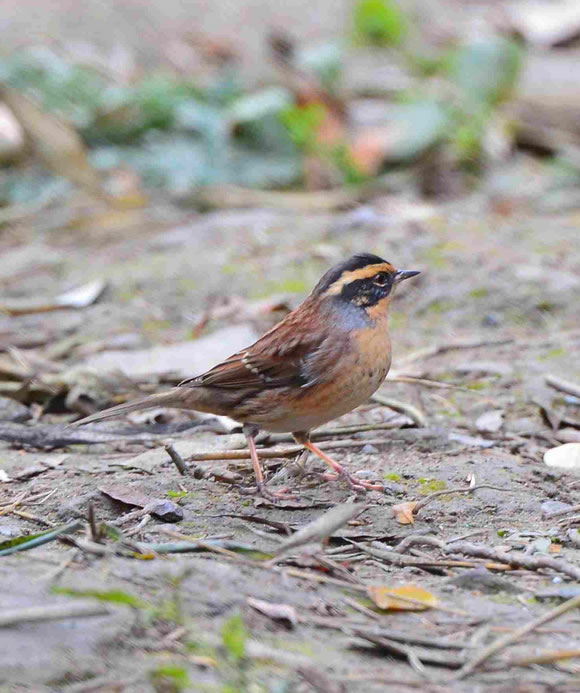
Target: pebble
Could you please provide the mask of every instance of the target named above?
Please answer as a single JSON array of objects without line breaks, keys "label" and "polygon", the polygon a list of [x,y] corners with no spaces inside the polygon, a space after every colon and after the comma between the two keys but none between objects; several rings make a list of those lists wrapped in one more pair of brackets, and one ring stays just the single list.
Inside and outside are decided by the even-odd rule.
[{"label": "pebble", "polygon": [[361,448],[361,453],[366,454],[375,454],[379,452],[378,448],[371,444],[366,444]]}]

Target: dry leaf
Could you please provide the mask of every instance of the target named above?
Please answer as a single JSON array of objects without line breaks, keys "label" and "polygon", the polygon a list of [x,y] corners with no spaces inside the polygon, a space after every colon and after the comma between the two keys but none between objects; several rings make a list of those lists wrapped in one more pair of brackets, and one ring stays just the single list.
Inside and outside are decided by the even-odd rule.
[{"label": "dry leaf", "polygon": [[77,132],[68,124],[62,121],[52,114],[42,110],[35,102],[15,89],[2,85],[0,94],[19,122],[38,155],[46,166],[57,174],[66,178],[91,194],[102,195],[102,190],[97,172],[88,161],[86,148]]},{"label": "dry leaf", "polygon": [[414,519],[413,512],[418,502],[407,502],[392,506],[392,511],[394,516],[396,520],[399,524],[414,524]]},{"label": "dry leaf", "polygon": [[568,469],[580,469],[580,443],[566,443],[566,444],[550,449],[544,453],[544,461],[547,466]]},{"label": "dry leaf", "polygon": [[284,621],[291,627],[295,626],[298,620],[295,608],[291,605],[274,603],[248,597],[247,600],[248,605],[269,618],[278,621]]},{"label": "dry leaf", "polygon": [[[371,585],[367,588],[368,595],[375,605],[382,610],[399,611],[419,611],[428,609],[438,605],[438,598],[431,593],[419,587],[412,585],[405,585],[394,587]],[[396,598],[401,596],[403,599]]]},{"label": "dry leaf", "polygon": [[60,307],[75,308],[81,308],[86,307],[92,304],[100,297],[106,286],[106,282],[100,279],[88,283],[62,294],[55,299],[55,303]]}]

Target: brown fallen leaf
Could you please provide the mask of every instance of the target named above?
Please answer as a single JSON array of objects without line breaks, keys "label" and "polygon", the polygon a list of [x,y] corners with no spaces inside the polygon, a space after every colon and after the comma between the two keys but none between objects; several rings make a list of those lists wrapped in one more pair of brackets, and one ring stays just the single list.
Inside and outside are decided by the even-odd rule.
[{"label": "brown fallen leaf", "polygon": [[92,195],[103,196],[99,176],[88,160],[86,148],[79,135],[71,126],[50,113],[41,109],[34,101],[15,89],[2,85],[0,92],[1,97],[14,114],[39,157],[47,167],[59,175],[68,179]]},{"label": "brown fallen leaf", "polygon": [[376,585],[369,585],[367,589],[367,593],[370,598],[377,607],[383,610],[396,611],[419,611],[428,609],[437,606],[439,602],[438,598],[433,594],[420,587],[411,584],[392,587]]},{"label": "brown fallen leaf", "polygon": [[39,300],[35,299],[13,300],[8,302],[0,303],[0,310],[5,313],[12,316],[17,316],[56,311],[66,309],[80,309],[91,305],[99,299],[106,287],[106,283],[102,280],[98,279],[66,292],[48,300],[44,299]]},{"label": "brown fallen leaf", "polygon": [[99,491],[110,498],[123,504],[140,508],[149,513],[166,522],[178,522],[184,518],[183,511],[176,503],[171,501],[157,498],[152,498],[141,490],[125,486],[118,485],[116,486],[109,485],[99,487]]},{"label": "brown fallen leaf", "polygon": [[398,523],[403,525],[408,524],[414,524],[414,519],[413,512],[417,504],[417,502],[412,501],[399,504],[392,506],[393,515]]}]

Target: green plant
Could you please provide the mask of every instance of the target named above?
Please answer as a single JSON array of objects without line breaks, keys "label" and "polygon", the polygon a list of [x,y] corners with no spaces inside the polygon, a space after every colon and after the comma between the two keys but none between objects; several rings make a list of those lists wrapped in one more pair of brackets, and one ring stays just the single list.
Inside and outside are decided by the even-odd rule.
[{"label": "green plant", "polygon": [[408,28],[408,22],[406,16],[397,4],[391,0],[358,0],[354,12],[354,28],[355,38],[358,42],[379,46],[399,45],[406,36]]}]

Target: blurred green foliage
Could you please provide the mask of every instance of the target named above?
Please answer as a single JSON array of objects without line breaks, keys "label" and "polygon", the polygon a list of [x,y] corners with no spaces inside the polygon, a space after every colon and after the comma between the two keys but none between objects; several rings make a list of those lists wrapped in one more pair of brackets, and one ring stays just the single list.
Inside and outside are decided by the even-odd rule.
[{"label": "blurred green foliage", "polygon": [[[78,131],[89,149],[90,162],[103,172],[124,168],[135,169],[146,188],[178,196],[188,196],[197,186],[230,183],[251,187],[280,188],[301,184],[305,154],[325,158],[345,185],[366,180],[353,161],[346,120],[344,141],[322,146],[316,139],[327,115],[323,100],[297,106],[295,94],[281,86],[267,86],[248,93],[244,88],[236,64],[227,64],[216,70],[211,82],[203,86],[172,73],[154,72],[127,83],[101,69],[74,63],[46,46],[22,49],[0,60],[0,81],[33,98],[42,107],[69,122]],[[494,35],[439,52],[434,48],[427,50],[412,34],[413,26],[402,5],[391,0],[358,0],[353,7],[354,39],[359,43],[387,49],[385,60],[399,59],[413,76],[412,94],[401,91],[396,104],[385,104],[385,124],[390,129],[384,158],[391,167],[417,158],[436,146],[446,147],[455,161],[475,168],[482,159],[484,137],[499,105],[509,96],[522,62],[522,50],[515,41]],[[37,167],[0,177],[0,204],[18,204],[67,193],[71,184]],[[339,99],[343,49],[338,42],[308,47],[297,47],[294,66],[304,74],[312,75],[324,93]]]},{"label": "blurred green foliage", "polygon": [[388,46],[399,45],[407,35],[408,21],[406,16],[396,3],[391,0],[358,0],[354,10],[354,27],[355,39],[359,42],[379,46]]}]

